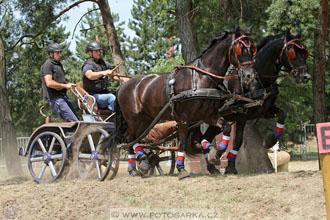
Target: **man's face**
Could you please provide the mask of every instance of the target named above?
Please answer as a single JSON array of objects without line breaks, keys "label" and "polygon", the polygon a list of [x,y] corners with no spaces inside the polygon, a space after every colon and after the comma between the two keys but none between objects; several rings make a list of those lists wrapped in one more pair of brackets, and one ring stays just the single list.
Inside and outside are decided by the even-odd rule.
[{"label": "man's face", "polygon": [[62,51],[57,51],[49,54],[51,55],[51,56],[54,60],[59,62],[60,60],[61,62],[62,56]]},{"label": "man's face", "polygon": [[94,51],[89,51],[90,56],[95,59],[100,59],[101,57],[101,50],[92,50]]}]

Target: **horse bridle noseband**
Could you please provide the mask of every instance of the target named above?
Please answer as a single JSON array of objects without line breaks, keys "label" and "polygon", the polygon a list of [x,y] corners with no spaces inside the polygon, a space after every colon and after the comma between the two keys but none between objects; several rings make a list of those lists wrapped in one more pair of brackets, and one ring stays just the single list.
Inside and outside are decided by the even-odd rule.
[{"label": "horse bridle noseband", "polygon": [[[307,66],[305,65],[298,66],[294,66],[291,59],[290,58],[288,50],[288,46],[291,45],[293,45],[297,47],[306,51],[305,47],[304,46],[299,39],[296,38],[291,40],[288,43],[286,38],[285,37],[284,41],[284,45],[281,51],[280,58],[280,63],[283,64],[282,61],[283,54],[285,53],[286,56],[288,60],[288,62],[291,68],[291,70],[285,70],[285,71],[290,73],[287,75],[292,75],[296,76],[298,74],[298,70],[300,69],[307,68]],[[296,43],[300,43],[300,45],[298,44]]]}]

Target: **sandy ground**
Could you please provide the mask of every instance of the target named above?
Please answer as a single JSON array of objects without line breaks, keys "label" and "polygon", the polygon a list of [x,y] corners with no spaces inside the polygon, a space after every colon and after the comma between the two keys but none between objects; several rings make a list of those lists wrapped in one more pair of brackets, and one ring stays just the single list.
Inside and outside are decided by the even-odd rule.
[{"label": "sandy ground", "polygon": [[[160,212],[173,213],[167,219],[205,219],[298,219],[326,219],[326,213],[322,177],[317,161],[296,162],[289,162],[289,172],[255,175],[220,176],[194,175],[190,178],[179,182],[176,176],[159,176],[147,178],[129,177],[126,172],[126,165],[122,164],[118,174],[114,180],[101,182],[90,180],[64,180],[50,184],[37,184],[33,182],[30,176],[12,177],[0,176],[0,219],[85,219],[133,219],[126,216],[137,210],[150,215],[139,219],[155,219],[160,216]],[[174,215],[178,211],[181,215]]]}]

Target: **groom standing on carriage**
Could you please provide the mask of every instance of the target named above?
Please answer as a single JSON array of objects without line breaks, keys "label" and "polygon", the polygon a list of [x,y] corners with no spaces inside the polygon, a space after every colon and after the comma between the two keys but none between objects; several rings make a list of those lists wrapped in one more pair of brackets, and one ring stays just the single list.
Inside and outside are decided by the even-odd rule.
[{"label": "groom standing on carriage", "polygon": [[78,121],[78,118],[71,102],[66,95],[66,90],[71,88],[76,85],[66,81],[65,74],[63,67],[61,63],[62,55],[62,46],[57,43],[51,43],[47,48],[47,50],[49,57],[41,67],[42,78],[43,96],[45,100],[49,101],[49,104],[54,113],[60,116],[64,120],[68,122]]}]

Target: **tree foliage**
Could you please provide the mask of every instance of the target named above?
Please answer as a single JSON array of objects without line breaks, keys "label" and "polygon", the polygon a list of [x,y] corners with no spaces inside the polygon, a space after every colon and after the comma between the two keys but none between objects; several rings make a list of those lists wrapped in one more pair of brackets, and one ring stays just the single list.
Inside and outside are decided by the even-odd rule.
[{"label": "tree foliage", "polygon": [[[133,39],[127,38],[128,45],[126,61],[128,61],[131,71],[139,74],[148,72],[151,67],[156,63],[158,59],[163,59],[167,57],[167,50],[173,45],[177,44],[179,39],[177,38],[176,23],[175,17],[172,12],[174,8],[174,2],[163,0],[134,0],[133,10],[131,11],[133,19],[129,21],[128,26],[135,32],[136,36]],[[168,38],[175,36],[173,41],[169,42]]]}]

